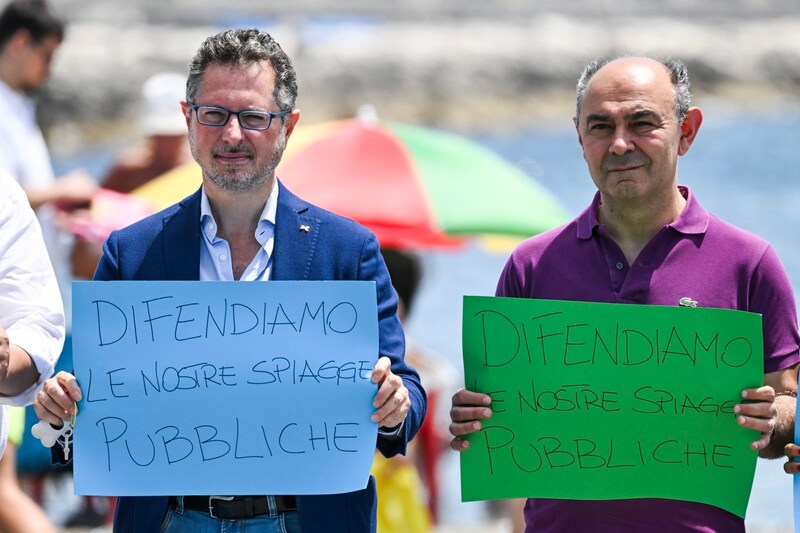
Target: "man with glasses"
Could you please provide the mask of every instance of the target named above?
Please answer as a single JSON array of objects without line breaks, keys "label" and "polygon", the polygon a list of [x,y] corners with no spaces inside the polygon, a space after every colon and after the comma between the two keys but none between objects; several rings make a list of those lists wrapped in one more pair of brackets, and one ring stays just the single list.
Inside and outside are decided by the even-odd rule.
[{"label": "man with glasses", "polygon": [[[178,204],[110,236],[94,278],[98,280],[373,280],[377,286],[380,340],[380,357],[372,372],[372,381],[378,385],[372,420],[379,424],[378,449],[388,456],[402,452],[422,423],[427,403],[416,372],[404,363],[404,336],[396,313],[397,301],[374,235],[363,227],[307,203],[292,194],[276,179],[275,170],[301,113],[294,107],[297,91],[295,73],[290,60],[270,35],[254,30],[230,30],[206,39],[191,64],[183,109],[188,127],[191,153],[202,169],[203,187]],[[119,497],[114,531],[158,531],[177,532],[224,531],[369,531],[375,529],[376,495],[373,478],[364,490],[346,494],[305,496],[282,495],[228,496]],[[35,405],[40,419],[57,425],[68,419],[81,392],[73,376],[62,372],[47,382]]]}]

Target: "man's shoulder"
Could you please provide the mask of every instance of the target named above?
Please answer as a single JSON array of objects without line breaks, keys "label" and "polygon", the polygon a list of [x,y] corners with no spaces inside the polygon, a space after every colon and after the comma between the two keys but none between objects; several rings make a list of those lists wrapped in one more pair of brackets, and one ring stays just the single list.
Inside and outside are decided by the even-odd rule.
[{"label": "man's shoulder", "polygon": [[130,225],[116,231],[114,233],[118,239],[134,239],[139,240],[157,236],[164,230],[164,226],[168,221],[178,219],[184,216],[192,216],[191,213],[197,211],[196,219],[198,222],[198,232],[199,230],[199,190],[188,197],[158,212],[148,216]]},{"label": "man's shoulder", "polygon": [[570,222],[528,238],[517,246],[513,251],[511,257],[527,257],[525,258],[537,257],[556,246],[560,249],[576,247],[580,240],[577,235],[577,231],[578,220],[576,219]]},{"label": "man's shoulder", "polygon": [[770,243],[765,239],[745,229],[723,220],[714,215],[709,212],[709,224],[706,232],[707,236],[715,240],[725,242],[727,247],[732,251],[738,251],[747,254],[751,253],[755,250],[762,250],[770,246]]}]

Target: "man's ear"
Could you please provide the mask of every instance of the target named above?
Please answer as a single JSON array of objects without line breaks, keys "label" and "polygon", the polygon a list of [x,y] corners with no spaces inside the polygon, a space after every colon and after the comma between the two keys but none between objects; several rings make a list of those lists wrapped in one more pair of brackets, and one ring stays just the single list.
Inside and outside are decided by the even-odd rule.
[{"label": "man's ear", "polygon": [[183,101],[180,102],[181,109],[185,119],[187,125],[187,129],[190,125],[191,119],[191,111],[192,111],[187,102]]},{"label": "man's ear", "polygon": [[15,32],[8,41],[6,46],[10,48],[15,51],[19,51],[26,47],[30,46],[32,43],[32,38],[30,32],[26,29],[20,29]]},{"label": "man's ear", "polygon": [[288,140],[300,118],[300,109],[295,109],[287,116],[285,125],[286,131],[286,139]]},{"label": "man's ear", "polygon": [[681,126],[681,135],[678,154],[681,156],[687,153],[695,138],[699,130],[703,120],[703,116],[701,110],[696,107],[691,107],[687,112],[687,114]]},{"label": "man's ear", "polygon": [[573,118],[573,122],[575,126],[576,131],[578,138],[579,145],[580,145],[583,150],[583,143],[581,134],[579,126],[579,120],[577,116],[576,116],[574,117]]}]

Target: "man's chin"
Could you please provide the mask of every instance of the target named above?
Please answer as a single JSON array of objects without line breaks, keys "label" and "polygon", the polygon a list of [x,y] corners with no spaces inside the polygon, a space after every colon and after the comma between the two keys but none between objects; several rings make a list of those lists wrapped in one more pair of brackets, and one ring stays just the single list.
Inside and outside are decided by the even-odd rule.
[{"label": "man's chin", "polygon": [[268,181],[268,175],[258,176],[251,174],[242,175],[241,173],[228,173],[205,173],[209,180],[218,188],[227,192],[238,193],[250,192],[258,188]]}]

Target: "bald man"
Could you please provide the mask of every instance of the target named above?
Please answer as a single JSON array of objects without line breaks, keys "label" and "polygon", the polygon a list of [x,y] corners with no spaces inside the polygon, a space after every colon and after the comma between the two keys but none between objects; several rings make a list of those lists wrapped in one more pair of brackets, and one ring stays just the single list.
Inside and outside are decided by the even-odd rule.
[{"label": "bald man", "polygon": [[[598,190],[591,205],[571,223],[527,240],[514,251],[499,279],[497,296],[597,302],[677,306],[686,296],[701,306],[749,311],[763,315],[764,355],[764,386],[744,391],[730,423],[757,430],[760,436],[750,446],[764,458],[780,457],[793,432],[799,355],[796,310],[791,284],[774,250],[766,241],[724,222],[704,210],[688,186],[678,185],[678,158],[689,151],[704,118],[699,108],[691,106],[688,71],[680,60],[642,57],[624,57],[613,60],[597,60],[586,66],[578,82],[574,122],[588,170]],[[592,501],[529,499],[524,510],[527,532],[744,531],[744,519],[719,508],[696,502],[644,498],[640,499]],[[464,437],[481,429],[483,420],[492,416],[490,396],[463,389],[454,394],[451,415],[451,447],[460,452],[470,445]]]}]

